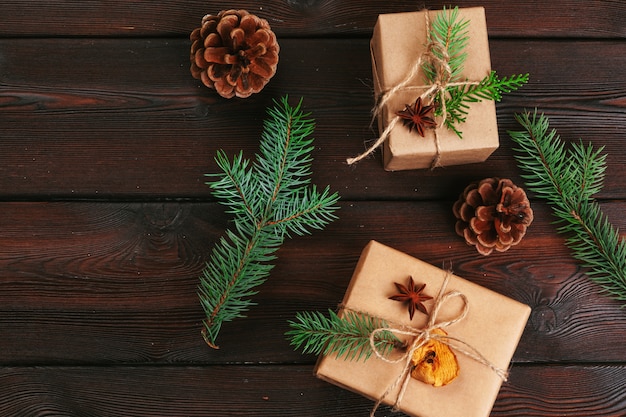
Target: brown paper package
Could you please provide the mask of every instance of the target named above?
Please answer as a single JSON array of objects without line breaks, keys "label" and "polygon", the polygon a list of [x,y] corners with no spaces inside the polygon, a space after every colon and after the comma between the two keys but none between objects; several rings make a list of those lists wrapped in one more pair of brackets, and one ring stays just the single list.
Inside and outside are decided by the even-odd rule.
[{"label": "brown paper package", "polygon": [[[417,284],[426,283],[424,294],[436,297],[448,272],[372,240],[363,251],[343,300],[343,307],[384,319],[391,323],[423,329],[427,321],[427,316],[418,312],[411,321],[403,303],[388,299],[396,290],[393,282],[405,283],[411,275]],[[476,349],[488,360],[499,368],[507,370],[530,314],[530,307],[490,290],[451,274],[445,291],[460,291],[468,298],[469,313],[463,320],[445,329],[449,335],[458,338]],[[399,408],[408,415],[418,417],[488,417],[501,387],[502,381],[495,372],[488,367],[462,354],[456,353],[460,368],[460,375],[447,386],[436,387],[411,379]],[[374,400],[378,399],[402,371],[402,364],[389,364],[374,356],[365,361],[338,359],[334,356],[320,356],[315,371],[317,377]],[[461,310],[461,303],[451,299],[450,304],[443,305],[436,322],[453,318]],[[397,395],[397,390],[387,397],[384,403],[393,404]],[[424,302],[429,311],[432,306],[433,300]]]},{"label": "brown paper package", "polygon": [[[374,29],[371,45],[375,97],[402,82],[410,72],[415,63],[424,52],[426,44],[426,22],[425,13],[429,13],[431,23],[439,11],[380,14]],[[447,166],[483,162],[499,147],[495,102],[487,100],[471,104],[466,122],[458,126],[462,133],[462,140],[452,131],[444,127],[437,129],[440,146],[440,165]],[[415,131],[411,132],[401,123],[397,123],[383,146],[384,169],[390,171],[429,168],[437,153],[433,129],[428,129],[425,137],[419,136]],[[484,8],[480,7],[460,8],[458,20],[469,20],[468,34],[470,39],[465,50],[467,54],[462,81],[479,81],[490,73],[491,67],[487,29]],[[404,109],[407,104],[412,104],[423,91],[400,91],[388,103],[379,115],[378,124],[381,133],[392,119],[396,117],[396,112]],[[421,69],[412,85],[421,87],[426,81]]]}]

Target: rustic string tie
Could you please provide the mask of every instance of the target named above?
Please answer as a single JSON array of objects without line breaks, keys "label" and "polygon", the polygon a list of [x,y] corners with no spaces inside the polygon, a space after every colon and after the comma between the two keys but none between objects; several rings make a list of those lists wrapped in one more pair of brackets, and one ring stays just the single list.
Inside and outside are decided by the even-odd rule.
[{"label": "rustic string tie", "polygon": [[[430,35],[431,24],[428,11],[424,10],[426,33],[426,38],[429,39],[425,50],[418,58],[404,80],[391,88],[379,93],[376,98],[377,105],[372,109],[372,121],[383,111],[384,107],[394,96],[403,91],[418,90],[425,90],[419,97],[423,100],[428,98],[431,104],[438,95],[441,108],[440,120],[434,130],[434,140],[436,152],[431,164],[431,170],[441,166],[441,148],[438,130],[444,126],[447,116],[445,97],[448,88],[457,86],[478,85],[479,81],[450,82],[453,73],[449,64],[450,58],[446,47],[435,40]],[[379,137],[366,151],[355,157],[347,159],[347,164],[351,165],[365,158],[386,141],[401,118],[396,115],[387,125]],[[431,85],[411,85],[411,84],[425,62],[429,62],[434,70],[435,77]]]},{"label": "rustic string tie", "polygon": [[[400,385],[400,390],[393,405],[393,410],[397,411],[406,391],[411,377],[412,359],[414,352],[426,344],[430,340],[435,340],[444,344],[464,355],[488,367],[504,381],[508,379],[508,372],[498,367],[487,359],[475,348],[463,341],[452,336],[435,333],[434,330],[448,327],[464,319],[469,311],[469,303],[467,298],[463,293],[456,291],[445,292],[451,274],[447,271],[444,280],[437,296],[427,323],[426,327],[419,329],[407,327],[397,329],[385,327],[376,329],[370,333],[370,345],[376,357],[390,364],[395,364],[404,362],[402,370],[398,376],[387,388],[376,402],[369,416],[374,417],[376,411],[385,398]],[[395,359],[388,359],[377,347],[375,342],[378,334],[389,330],[396,335],[415,337],[404,354]],[[463,303],[463,308],[457,316],[447,321],[437,322],[437,316],[445,302],[454,297],[459,297]]]}]

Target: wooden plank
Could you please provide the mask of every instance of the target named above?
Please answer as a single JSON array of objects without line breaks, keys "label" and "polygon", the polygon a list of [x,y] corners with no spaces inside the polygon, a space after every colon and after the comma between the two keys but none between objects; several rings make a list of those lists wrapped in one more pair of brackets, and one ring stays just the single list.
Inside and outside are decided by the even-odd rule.
[{"label": "wooden plank", "polygon": [[[342,298],[363,246],[372,238],[437,266],[450,265],[458,275],[530,305],[534,309],[514,361],[570,361],[593,362],[623,360],[623,336],[626,331],[626,319],[620,304],[599,294],[599,290],[575,265],[554,229],[546,205],[536,204],[536,219],[523,242],[506,253],[482,257],[455,235],[450,202],[342,202],[338,220],[321,232],[287,241],[282,248],[270,279],[262,286],[248,317],[226,324],[220,334],[220,351],[210,350],[199,337],[203,315],[196,293],[199,276],[212,246],[227,227],[227,218],[216,204],[180,203],[0,203],[0,332],[3,336],[0,364],[155,363],[312,362],[314,358],[294,352],[283,336],[297,311],[334,309]],[[605,211],[621,230],[625,230],[624,201],[604,204]]]},{"label": "wooden plank", "polygon": [[509,381],[503,387],[495,404],[492,416],[513,417],[542,416],[552,416],[565,415],[574,417],[595,416],[621,416],[626,409],[626,394],[623,389],[626,384],[626,373],[621,365],[613,366],[545,366],[513,367]]},{"label": "wooden plank", "polygon": [[[125,1],[87,2],[78,3],[57,1],[37,2],[33,1],[3,0],[0,5],[3,11],[3,24],[0,28],[0,36],[155,36],[188,35],[194,27],[199,26],[202,16],[208,13],[214,14],[225,8],[245,9],[268,20],[279,36],[369,36],[378,14],[419,10],[424,5],[399,0],[382,2],[372,0],[339,2],[294,0],[287,2],[275,0],[265,1],[261,7],[257,1],[240,1],[226,5],[222,2],[192,1],[130,2]],[[485,0],[479,4],[485,6],[490,36],[521,36],[592,37],[596,38],[625,37],[626,33],[623,23],[626,19],[626,7],[622,2],[606,0],[589,0],[583,7],[575,0],[567,0],[542,4],[529,0],[507,3],[505,7],[497,0]],[[439,9],[450,4],[443,1],[428,3],[429,9]],[[459,0],[454,4],[460,7],[476,6],[475,1]]]},{"label": "wooden plank", "polygon": [[[546,113],[565,140],[583,140],[606,146],[608,168],[602,198],[625,198],[626,182],[623,161],[626,157],[622,134],[626,127],[622,98],[626,93],[624,42],[570,42],[499,40],[491,41],[493,67],[502,75],[530,71],[532,81],[521,90],[506,96],[498,105],[501,146],[485,164],[448,167],[433,172],[426,170],[389,173],[382,170],[379,153],[351,168],[344,159],[362,152],[365,142],[375,139],[375,131],[369,127],[369,112],[372,100],[368,39],[345,39],[283,40],[279,72],[262,93],[246,100],[223,100],[188,75],[188,41],[173,39],[55,39],[51,40],[5,39],[0,42],[3,55],[0,89],[0,124],[3,130],[0,146],[0,191],[4,198],[19,199],[66,198],[211,198],[203,174],[217,170],[213,158],[218,147],[232,155],[241,149],[250,157],[257,151],[262,119],[274,99],[288,93],[294,103],[300,97],[317,122],[314,179],[320,185],[329,184],[348,199],[453,199],[460,184],[478,175],[510,177],[521,183],[506,130],[519,128],[513,120],[513,113],[536,108]],[[603,65],[588,65],[597,59],[603,59]]]},{"label": "wooden plank", "polygon": [[[369,41],[378,14],[416,10],[423,5],[403,0],[379,1],[283,0],[224,2],[171,0],[154,2],[113,0],[89,2],[0,0],[0,335],[0,415],[159,416],[253,415],[258,416],[368,416],[373,401],[314,378],[312,371],[317,358],[294,351],[284,334],[298,311],[335,309],[343,296],[363,247],[372,238],[438,266],[451,266],[457,275],[532,306],[532,313],[512,361],[511,376],[499,394],[491,417],[622,416],[626,411],[626,358],[623,351],[626,326],[623,303],[607,298],[570,256],[546,203],[532,198],[535,220],[523,242],[507,252],[483,257],[454,233],[453,202],[470,181],[492,176],[508,177],[523,186],[506,130],[517,129],[513,113],[536,108],[546,113],[565,141],[591,141],[608,154],[605,186],[598,198],[609,220],[626,235],[626,151],[624,147],[626,80],[626,2],[610,0],[539,2],[485,0],[492,66],[501,75],[530,72],[531,83],[497,103],[501,146],[486,163],[429,170],[389,173],[382,169],[379,153],[350,168],[344,158],[356,155],[377,133],[369,124],[373,101]],[[204,173],[217,171],[213,156],[220,147],[231,156],[242,149],[248,158],[257,152],[265,108],[286,93],[294,104],[300,97],[316,121],[313,182],[341,193],[339,219],[322,231],[288,240],[280,250],[269,280],[261,286],[247,317],[225,324],[219,337],[219,351],[208,348],[200,335],[204,315],[197,296],[198,279],[213,246],[232,222],[212,197]],[[263,92],[245,100],[223,100],[189,75],[189,34],[204,14],[228,7],[246,9],[268,19],[282,45],[278,73]],[[450,4],[438,0],[427,5],[433,10]],[[378,415],[401,416],[384,406]],[[474,2],[459,0],[459,7],[478,5]]]},{"label": "wooden plank", "polygon": [[[300,416],[341,415],[346,417],[367,415],[373,405],[372,401],[351,392],[317,379],[312,374],[312,366],[288,366],[274,365],[256,366],[233,365],[201,367],[72,367],[0,368],[0,381],[4,387],[0,399],[0,415],[55,415],[124,416],[132,417],[151,416],[199,416],[248,415],[263,416],[296,415]],[[622,366],[516,366],[512,369],[510,381],[503,386],[495,403],[491,417],[516,417],[565,415],[575,417],[622,415],[626,401],[626,394],[622,388],[626,383],[626,368]],[[378,414],[398,417],[403,414],[390,412],[389,407],[382,406]]]}]

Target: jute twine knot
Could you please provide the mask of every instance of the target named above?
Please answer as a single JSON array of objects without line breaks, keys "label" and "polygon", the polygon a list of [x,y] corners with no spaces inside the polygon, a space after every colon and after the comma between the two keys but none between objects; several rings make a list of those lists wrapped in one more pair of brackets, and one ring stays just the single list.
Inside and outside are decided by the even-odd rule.
[{"label": "jute twine knot", "polygon": [[[441,106],[440,120],[434,131],[434,137],[436,152],[431,164],[431,169],[441,166],[440,162],[441,158],[440,139],[437,131],[444,126],[447,116],[445,97],[448,88],[455,86],[476,85],[480,83],[475,81],[457,82],[449,82],[452,78],[452,70],[449,64],[450,58],[447,48],[435,40],[430,35],[431,24],[428,11],[424,10],[427,43],[425,51],[419,56],[404,80],[391,88],[378,93],[376,99],[377,104],[372,110],[372,122],[383,110],[385,106],[398,92],[414,90],[425,90],[419,97],[423,100],[427,98],[432,102],[436,96],[440,97],[439,102]],[[401,118],[396,115],[387,125],[379,137],[366,151],[355,157],[346,160],[349,166],[365,158],[386,141]],[[419,72],[424,62],[429,62],[434,71],[435,77],[431,85],[410,85]]]},{"label": "jute twine knot", "polygon": [[[395,364],[403,362],[403,369],[397,377],[387,388],[376,402],[369,416],[374,417],[376,411],[385,398],[400,385],[400,390],[393,405],[393,410],[397,411],[407,389],[411,376],[412,360],[414,352],[423,346],[431,340],[435,340],[452,348],[458,352],[488,367],[493,371],[505,382],[508,377],[508,372],[498,367],[487,359],[475,348],[463,341],[452,336],[434,333],[434,329],[442,329],[450,326],[464,319],[469,311],[469,302],[466,296],[458,291],[445,292],[451,274],[446,272],[442,285],[436,298],[426,326],[422,330],[408,327],[396,328],[390,328],[386,327],[378,328],[371,332],[369,341],[372,349],[377,358],[389,364]],[[406,352],[396,359],[389,359],[376,346],[376,336],[384,331],[389,331],[396,335],[408,336],[414,338],[407,348]],[[455,317],[447,321],[437,322],[437,316],[444,303],[455,297],[459,297],[463,303],[462,311]]]}]

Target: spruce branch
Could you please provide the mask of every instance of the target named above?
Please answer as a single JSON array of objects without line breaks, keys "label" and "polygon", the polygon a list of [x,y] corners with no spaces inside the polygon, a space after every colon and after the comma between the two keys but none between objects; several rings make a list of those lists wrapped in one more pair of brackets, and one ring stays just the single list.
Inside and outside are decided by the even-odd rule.
[{"label": "spruce branch", "polygon": [[[347,310],[341,318],[330,309],[328,318],[322,312],[297,312],[295,321],[289,321],[290,330],[285,333],[294,349],[302,349],[303,353],[311,353],[317,355],[335,355],[339,358],[343,358],[347,360],[367,360],[373,352],[370,342],[370,335],[376,329],[389,327],[385,321],[368,315]],[[394,348],[404,348],[405,344],[390,331],[385,330],[377,334],[374,341],[377,350],[384,356],[389,355]]]},{"label": "spruce branch", "polygon": [[271,262],[276,259],[276,253],[286,238],[292,234],[303,235],[322,228],[335,219],[339,196],[327,187],[321,190],[310,184],[313,140],[310,136],[314,128],[314,121],[301,111],[301,102],[295,107],[290,107],[286,97],[269,109],[261,137],[260,150],[253,163],[243,158],[243,153],[239,153],[230,160],[223,151],[217,151],[216,162],[221,172],[207,175],[215,180],[209,183],[213,194],[234,218],[232,226],[213,248],[210,259],[200,277],[198,294],[206,316],[202,335],[209,346],[217,348],[216,340],[223,323],[243,316],[253,303],[251,299],[257,292],[256,288],[267,280],[273,267]]},{"label": "spruce branch", "polygon": [[468,29],[470,21],[466,20],[458,21],[459,7],[447,10],[443,6],[443,10],[437,14],[430,28],[429,35],[429,42],[437,47],[433,47],[431,51],[436,58],[435,62],[427,61],[423,64],[422,68],[428,81],[433,84],[441,74],[440,70],[437,66],[438,63],[446,62],[449,68],[448,79],[439,81],[451,82],[458,81],[463,70],[467,55],[465,49],[469,41]]},{"label": "spruce branch", "polygon": [[452,129],[459,137],[463,137],[461,133],[456,127],[457,124],[464,123],[469,110],[469,103],[477,102],[485,100],[491,100],[497,102],[501,100],[503,94],[516,90],[525,84],[529,78],[528,74],[513,75],[509,77],[499,78],[495,71],[491,71],[489,75],[484,78],[477,84],[470,84],[454,86],[447,89],[448,96],[446,100],[446,110],[447,116],[444,122],[447,128]]},{"label": "spruce branch", "polygon": [[613,226],[602,212],[598,202],[592,196],[601,190],[606,166],[605,161],[607,155],[600,155],[604,148],[594,149],[590,144],[574,143],[567,149],[555,130],[549,128],[549,121],[546,115],[534,113],[516,114],[516,119],[524,129],[523,131],[510,131],[509,135],[519,147],[515,150],[520,154],[515,156],[519,166],[525,173],[523,177],[530,190],[551,204],[558,227],[557,231],[567,236],[566,244],[571,249],[573,257],[579,261],[587,269],[586,274],[602,287],[604,292],[622,302],[626,302],[626,240],[620,237],[619,230]]},{"label": "spruce branch", "polygon": [[432,103],[435,107],[435,115],[439,117],[444,116],[443,122],[446,127],[454,132],[461,139],[462,133],[458,125],[465,122],[470,103],[486,100],[500,101],[503,93],[508,93],[516,90],[528,82],[529,74],[523,74],[500,78],[492,71],[476,84],[461,78],[467,56],[465,49],[469,41],[468,29],[469,21],[458,19],[459,7],[446,10],[445,6],[442,12],[438,13],[431,26],[429,33],[429,41],[433,46],[431,52],[435,59],[425,61],[421,67],[429,84],[440,83],[444,85],[451,83],[465,83],[461,85],[446,86],[444,95],[436,93],[432,98]]}]

